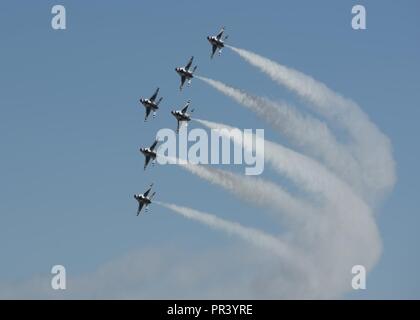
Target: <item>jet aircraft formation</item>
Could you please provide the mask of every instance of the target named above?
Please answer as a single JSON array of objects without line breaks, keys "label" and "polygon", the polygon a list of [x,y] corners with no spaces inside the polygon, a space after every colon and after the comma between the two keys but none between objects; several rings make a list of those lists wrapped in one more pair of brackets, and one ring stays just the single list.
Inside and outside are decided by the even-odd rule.
[{"label": "jet aircraft formation", "polygon": [[[147,122],[150,113],[153,113],[153,118],[155,118],[163,97],[158,98],[160,88],[158,87],[150,98],[140,98],[139,102],[145,107],[145,115],[144,122]],[[181,92],[186,81],[188,86],[190,86],[198,65],[192,67],[194,56],[191,57],[186,65],[182,67],[176,67],[175,70],[180,77],[181,82],[179,88]],[[184,123],[188,124],[191,119],[191,114],[195,111],[192,109],[188,114],[188,109],[191,103],[189,99],[181,110],[172,110],[171,113],[177,121],[177,127],[176,132],[178,133],[180,128]],[[207,39],[212,47],[210,58],[212,59],[217,50],[219,55],[220,55],[224,47],[224,43],[228,36],[222,37],[226,27],[222,27],[218,34],[213,36],[207,36]],[[153,182],[148,189],[142,194],[135,194],[134,197],[138,203],[137,217],[140,214],[143,208],[148,212],[148,207],[152,202],[153,197],[155,196],[156,192],[150,193],[153,186]],[[150,162],[155,163],[157,156],[157,152],[156,148],[158,143],[156,139],[150,147],[142,147],[139,151],[145,156],[144,169],[145,170]]]}]

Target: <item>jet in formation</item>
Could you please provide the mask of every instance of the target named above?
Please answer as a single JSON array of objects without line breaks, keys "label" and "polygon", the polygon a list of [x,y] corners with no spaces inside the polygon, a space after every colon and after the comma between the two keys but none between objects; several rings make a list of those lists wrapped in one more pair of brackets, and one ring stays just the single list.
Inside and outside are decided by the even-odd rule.
[{"label": "jet in formation", "polygon": [[[181,78],[180,91],[182,89],[186,81],[189,86],[197,68],[197,65],[192,68],[194,57],[192,56],[185,67],[176,67],[175,70]],[[141,98],[140,101],[146,109],[144,121],[146,121],[152,111],[155,118],[159,105],[163,98],[161,97],[157,99],[159,88],[157,88],[153,95],[149,99]],[[141,212],[144,207],[146,212],[148,211],[148,207],[152,202],[152,200],[156,193],[155,191],[150,195],[153,186],[153,182],[148,189],[142,194],[134,194],[134,197],[138,203],[137,217]],[[226,28],[222,27],[218,34],[214,36],[207,36],[207,39],[212,46],[211,59],[218,49],[219,56],[225,46],[224,42],[227,40],[228,36],[223,37],[223,34]],[[188,124],[191,119],[191,115],[194,111],[194,108],[188,114],[188,109],[192,101],[188,100],[185,106],[180,110],[175,110],[171,111],[172,115],[177,119],[177,133],[179,132],[180,126],[184,123]],[[158,143],[156,139],[153,144],[148,148],[140,148],[140,151],[145,157],[144,171],[152,159],[153,164],[154,163],[158,154],[155,150]]]},{"label": "jet in formation", "polygon": [[181,79],[180,91],[183,87],[186,80],[188,80],[188,85],[192,84],[191,83],[191,79],[193,78],[193,75],[197,68],[197,66],[196,66],[191,70],[190,71],[194,57],[192,56],[189,61],[185,67],[179,67],[175,68],[175,71],[180,75]]},{"label": "jet in formation", "polygon": [[146,110],[145,111],[145,117],[144,121],[147,121],[147,119],[151,112],[153,111],[153,117],[157,116],[156,115],[156,111],[159,109],[159,105],[163,98],[161,96],[157,102],[156,103],[157,96],[159,92],[159,88],[157,88],[154,94],[148,99],[141,98],[140,101],[142,103]]},{"label": "jet in formation", "polygon": [[178,134],[181,125],[184,122],[188,123],[191,119],[191,115],[194,111],[194,109],[192,109],[190,113],[187,112],[190,104],[192,100],[188,100],[186,104],[182,110],[175,110],[171,111],[172,115],[177,119],[177,131],[176,131]]},{"label": "jet in formation", "polygon": [[225,42],[228,38],[227,34],[223,39],[222,39],[224,31],[225,31],[225,27],[222,27],[218,34],[214,36],[207,36],[207,40],[209,41],[212,46],[212,50],[211,57],[212,59],[214,55],[217,50],[219,49],[218,54],[220,55],[224,46],[224,40]]},{"label": "jet in formation", "polygon": [[148,211],[148,207],[152,202],[152,200],[156,192],[153,192],[149,197],[149,194],[153,186],[153,183],[152,183],[147,191],[142,194],[135,194],[134,197],[138,202],[139,206],[138,207],[137,216],[139,215],[143,207],[145,207],[145,211],[147,212]]},{"label": "jet in formation", "polygon": [[145,171],[148,164],[149,164],[150,160],[152,160],[152,164],[154,164],[155,160],[156,160],[157,154],[155,150],[156,146],[157,146],[158,142],[156,139],[155,142],[148,148],[140,148],[140,152],[145,156],[145,160],[144,169]]}]

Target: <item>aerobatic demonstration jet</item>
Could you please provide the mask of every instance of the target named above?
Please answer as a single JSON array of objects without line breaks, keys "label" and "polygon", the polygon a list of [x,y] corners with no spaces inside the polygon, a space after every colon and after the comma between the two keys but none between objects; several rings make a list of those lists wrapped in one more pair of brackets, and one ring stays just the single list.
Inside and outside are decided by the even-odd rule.
[{"label": "aerobatic demonstration jet", "polygon": [[140,152],[145,156],[145,160],[144,169],[145,171],[148,164],[149,164],[150,160],[152,160],[152,164],[154,164],[155,158],[156,160],[157,154],[155,150],[154,150],[156,147],[158,143],[158,142],[156,139],[155,142],[148,148],[140,148]]},{"label": "aerobatic demonstration jet", "polygon": [[153,117],[157,116],[156,115],[156,111],[159,109],[159,105],[163,98],[161,96],[157,102],[156,101],[157,96],[159,92],[159,88],[157,88],[154,94],[148,99],[141,98],[140,101],[146,109],[145,117],[144,121],[147,121],[148,116],[150,115],[151,111],[153,111]]},{"label": "aerobatic demonstration jet", "polygon": [[196,65],[192,70],[193,71],[190,70],[194,57],[192,56],[189,61],[185,67],[179,67],[175,68],[175,71],[180,75],[181,79],[180,91],[183,87],[186,80],[188,80],[188,85],[192,84],[191,83],[191,79],[193,78],[193,73],[196,71],[197,67]]},{"label": "aerobatic demonstration jet", "polygon": [[186,104],[182,110],[175,110],[171,111],[172,115],[177,119],[177,133],[179,132],[180,126],[181,124],[182,126],[182,122],[189,122],[191,119],[191,113],[195,112],[194,111],[194,109],[191,110],[190,114],[187,113],[187,111],[191,102],[191,100],[188,100]]},{"label": "aerobatic demonstration jet", "polygon": [[148,206],[152,203],[152,199],[156,193],[157,192],[153,192],[150,197],[149,194],[153,186],[153,183],[152,183],[147,191],[143,194],[135,194],[134,197],[138,202],[139,204],[137,213],[137,217],[139,215],[143,207],[145,207],[145,211],[147,212],[148,210]]},{"label": "aerobatic demonstration jet", "polygon": [[218,55],[219,54],[220,55],[224,46],[224,40],[225,42],[228,38],[227,34],[222,40],[222,37],[225,30],[225,27],[222,27],[218,34],[215,36],[207,36],[207,40],[209,41],[212,46],[212,52],[211,57],[212,59],[214,55],[217,50],[219,49]]}]

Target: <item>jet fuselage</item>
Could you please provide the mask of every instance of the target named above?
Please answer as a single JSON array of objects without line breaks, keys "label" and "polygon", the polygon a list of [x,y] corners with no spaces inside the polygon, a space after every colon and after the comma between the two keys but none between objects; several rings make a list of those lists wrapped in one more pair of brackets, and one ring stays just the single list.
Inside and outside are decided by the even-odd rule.
[{"label": "jet fuselage", "polygon": [[142,204],[147,205],[151,204],[151,200],[147,197],[146,197],[142,194],[135,194],[134,197],[139,203],[144,203]]},{"label": "jet fuselage", "polygon": [[179,111],[171,111],[172,115],[174,115],[175,118],[179,121],[189,121],[191,120],[191,116],[190,115],[186,113],[182,113],[182,112],[178,110]]},{"label": "jet fuselage", "polygon": [[189,79],[193,78],[193,74],[192,71],[186,70],[186,69],[182,67],[179,67],[175,68],[175,71],[181,76],[183,76],[187,78],[188,79]]},{"label": "jet fuselage", "polygon": [[152,158],[153,159],[155,159],[157,155],[158,154],[154,151],[150,150],[150,148],[140,148],[140,152],[141,152],[146,156],[148,156]]},{"label": "jet fuselage", "polygon": [[217,39],[217,37],[215,36],[208,36],[207,38],[210,43],[211,44],[216,46],[220,49],[224,47],[224,43],[221,39]]},{"label": "jet fuselage", "polygon": [[149,99],[145,99],[141,98],[140,101],[144,106],[144,107],[148,108],[152,108],[152,110],[156,110],[159,109],[159,108],[156,102],[154,102]]}]

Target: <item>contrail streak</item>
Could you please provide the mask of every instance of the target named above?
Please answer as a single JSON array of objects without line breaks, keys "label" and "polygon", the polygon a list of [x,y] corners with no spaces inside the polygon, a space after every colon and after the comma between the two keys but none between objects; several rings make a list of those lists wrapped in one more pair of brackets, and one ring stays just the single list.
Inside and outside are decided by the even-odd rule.
[{"label": "contrail streak", "polygon": [[[324,207],[321,216],[308,216],[308,222],[303,229],[295,228],[293,232],[296,241],[306,248],[312,254],[314,259],[325,258],[319,261],[320,265],[329,263],[333,264],[335,259],[341,260],[342,264],[337,266],[332,277],[336,276],[338,281],[344,286],[343,271],[357,261],[363,261],[363,265],[369,270],[373,267],[379,258],[382,247],[379,233],[369,206],[363,201],[342,181],[335,176],[319,163],[314,160],[278,144],[265,140],[265,160],[276,170],[290,179],[298,186],[308,192],[324,197]],[[235,144],[243,140],[230,133],[239,131],[235,128],[222,124],[196,119],[195,120],[212,129],[236,129],[232,131],[220,131],[221,134],[225,133],[227,137],[233,138]],[[245,143],[243,148],[250,153],[253,145]],[[364,243],[369,243],[369,248],[359,250]],[[252,141],[252,139],[242,139],[246,141]],[[253,139],[258,139],[254,134]],[[341,290],[338,286],[335,290]],[[343,248],[347,249],[343,253]],[[323,266],[328,269],[328,265]]]},{"label": "contrail streak", "polygon": [[253,228],[243,226],[238,223],[225,220],[211,214],[202,212],[190,208],[179,206],[174,204],[170,204],[159,202],[155,202],[187,218],[192,219],[207,225],[213,228],[218,229],[237,236],[244,240],[249,242],[257,246],[267,249],[281,257],[284,257],[296,259],[296,253],[286,244],[279,239],[273,236]]},{"label": "contrail streak", "polygon": [[356,103],[339,95],[322,83],[303,73],[287,67],[252,52],[246,50],[228,46],[232,50],[249,63],[257,68],[279,84],[295,92],[301,97],[309,102],[311,107],[321,115],[345,128],[354,140],[355,144],[350,146],[352,152],[359,161],[363,170],[361,174],[365,184],[369,187],[370,193],[374,199],[382,197],[391,190],[396,181],[395,164],[392,154],[392,148],[389,140],[369,118]]},{"label": "contrail streak", "polygon": [[363,181],[360,175],[360,166],[345,146],[337,142],[334,136],[328,128],[326,124],[310,116],[304,116],[295,109],[284,103],[276,103],[264,98],[254,96],[219,81],[203,77],[197,77],[224,94],[232,98],[239,103],[249,108],[260,116],[282,134],[286,136],[296,145],[318,159],[324,162],[329,168],[346,181],[356,190],[360,190],[360,194],[364,194],[365,188]]},{"label": "contrail streak", "polygon": [[211,183],[219,186],[231,193],[253,205],[275,209],[276,215],[280,214],[289,221],[304,223],[310,215],[316,214],[316,208],[314,205],[310,206],[306,201],[295,197],[276,184],[260,178],[240,175],[230,172],[202,165],[191,164],[182,159],[170,159],[172,163],[176,163],[189,172]]},{"label": "contrail streak", "polygon": [[[339,179],[332,174],[322,165],[316,161],[281,145],[264,139],[265,150],[264,159],[271,164],[273,168],[282,174],[284,174],[299,186],[304,188],[306,192],[315,193],[321,193],[328,196],[330,201],[342,201],[343,198],[349,198],[349,194],[353,197],[357,198],[349,187]],[[253,134],[247,139],[232,133],[242,132],[238,129],[224,124],[198,119],[194,120],[211,129],[217,129],[222,131],[219,133],[227,138],[232,138],[235,143],[243,144],[243,146],[247,152],[252,152],[252,141],[260,138]],[[221,130],[226,129],[226,131]]]}]

